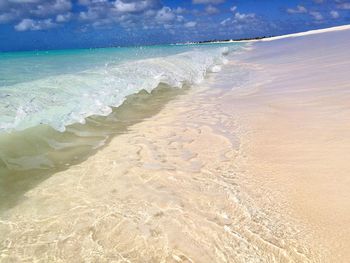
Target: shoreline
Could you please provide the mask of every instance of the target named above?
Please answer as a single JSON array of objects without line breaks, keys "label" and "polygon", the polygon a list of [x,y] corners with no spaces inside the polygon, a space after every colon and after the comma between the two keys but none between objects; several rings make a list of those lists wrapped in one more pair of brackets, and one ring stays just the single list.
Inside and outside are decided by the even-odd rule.
[{"label": "shoreline", "polygon": [[[66,132],[60,132],[49,126],[35,127],[0,137],[0,145],[2,149],[2,162],[6,163],[6,167],[0,166],[0,197],[2,201],[0,204],[0,213],[5,210],[14,206],[23,199],[26,192],[55,174],[66,170],[86,160],[108,145],[113,138],[121,134],[128,132],[129,127],[150,117],[158,113],[167,103],[181,94],[186,93],[188,88],[174,89],[161,85],[149,93],[142,91],[136,94],[129,95],[123,103],[118,108],[113,108],[112,113],[106,116],[91,116],[87,118],[84,124],[77,123],[67,126]],[[46,157],[40,160],[41,155]]]},{"label": "shoreline", "polygon": [[[24,194],[23,200],[3,214],[0,223],[0,258],[5,261],[68,261],[197,262],[244,262],[256,260],[267,262],[345,262],[349,259],[350,227],[348,164],[350,142],[346,136],[350,131],[349,87],[347,73],[350,65],[346,56],[346,40],[350,40],[350,30],[276,41],[254,43],[251,50],[233,56],[221,72],[211,74],[203,83],[170,101],[157,113],[129,127],[126,132],[113,138],[108,144],[86,160],[52,176]],[[328,55],[321,51],[329,48]]]},{"label": "shoreline", "polygon": [[[230,261],[245,262],[247,258],[258,258],[267,260],[298,261],[319,256],[308,251],[307,238],[297,241],[301,236],[284,216],[275,217],[276,212],[264,206],[269,201],[256,195],[266,193],[264,189],[251,193],[249,189],[252,182],[248,172],[241,164],[245,161],[239,139],[243,132],[231,115],[227,116],[219,107],[217,99],[227,95],[226,91],[211,86],[191,91],[170,102],[156,115],[131,127],[128,132],[116,137],[104,148],[82,163],[54,175],[26,193],[26,200],[4,213],[0,231],[11,240],[18,240],[1,251],[5,260],[41,259],[54,261],[89,260],[95,261],[128,260],[135,262],[158,262],[163,260],[167,262],[219,262]],[[215,77],[207,83],[219,83]],[[26,246],[28,238],[34,239]],[[11,224],[16,217],[17,223]]]},{"label": "shoreline", "polygon": [[[343,26],[338,26],[327,28],[312,30],[308,31],[289,34],[277,36],[269,37],[265,37],[257,39],[238,40],[216,41],[201,43],[188,43],[180,44],[178,45],[199,44],[204,44],[202,45],[209,44],[215,44],[236,43],[252,43],[261,42],[272,41],[289,38],[308,36],[312,35],[325,33],[339,31],[345,30],[349,30],[350,29],[350,25],[341,25]],[[172,44],[175,45],[177,44]]]}]

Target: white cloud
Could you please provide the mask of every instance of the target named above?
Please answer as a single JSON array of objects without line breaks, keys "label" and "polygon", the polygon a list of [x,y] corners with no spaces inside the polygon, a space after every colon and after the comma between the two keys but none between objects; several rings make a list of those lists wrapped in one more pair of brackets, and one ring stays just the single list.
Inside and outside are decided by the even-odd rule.
[{"label": "white cloud", "polygon": [[91,4],[91,1],[89,0],[78,0],[78,3],[81,5],[87,5]]},{"label": "white cloud", "polygon": [[208,5],[205,9],[206,13],[210,14],[214,14],[219,13],[219,9],[214,6],[210,5]]},{"label": "white cloud", "polygon": [[220,25],[225,26],[229,26],[229,25],[233,27],[237,30],[241,31],[247,28],[253,27],[259,23],[259,20],[254,13],[244,13],[236,12],[237,8],[235,6],[231,8],[232,13],[233,11],[233,16],[225,19],[220,22]]},{"label": "white cloud", "polygon": [[72,8],[72,4],[71,0],[0,0],[0,23],[8,23],[10,22],[17,23],[15,29],[19,31],[32,30],[38,30],[50,28],[55,24],[52,21],[59,19],[61,23],[67,21],[68,16],[70,16],[70,12]]},{"label": "white cloud", "polygon": [[116,11],[123,13],[130,13],[137,12],[141,12],[152,7],[156,4],[156,2],[151,0],[131,1],[120,0],[116,0],[114,4]]},{"label": "white cloud", "polygon": [[[187,5],[182,5],[172,8],[163,5],[164,0],[0,0],[0,23],[8,23],[9,20],[15,26],[16,31],[37,30],[43,30],[62,25],[72,20],[76,21],[80,29],[89,30],[89,27],[121,27],[125,30],[132,31],[141,28],[160,30],[175,30],[194,27],[205,32],[208,28],[201,29],[205,18],[204,14],[210,14],[220,13],[219,4],[229,1],[221,0],[195,0],[187,1],[188,3],[201,4],[200,8],[187,7]],[[243,13],[237,12],[237,7],[233,6],[225,12],[230,17],[220,22],[213,19],[207,23],[213,30],[213,34],[217,33],[217,26],[221,24],[233,29],[238,28],[242,30],[252,28],[256,31],[257,25],[263,18],[258,16],[253,13]],[[191,21],[196,15],[201,27],[195,21]],[[76,5],[73,10],[72,4]],[[204,8],[205,13],[201,13]],[[300,6],[297,10],[301,11]]]},{"label": "white cloud", "polygon": [[341,4],[337,4],[339,5],[337,6],[339,9],[350,10],[350,3],[339,3]]},{"label": "white cloud", "polygon": [[114,4],[115,7],[117,11],[122,12],[134,12],[138,10],[137,3],[133,2],[129,3],[124,3],[123,1],[117,0]]},{"label": "white cloud", "polygon": [[33,5],[31,10],[29,10],[29,14],[31,14],[35,16],[43,17],[47,17],[51,15],[54,15],[58,13],[63,13],[71,10],[72,6],[72,4],[70,0],[56,0],[54,1],[43,1],[40,3],[34,6]]},{"label": "white cloud", "polygon": [[38,3],[43,1],[37,0],[7,0],[8,2],[17,3]]},{"label": "white cloud", "polygon": [[181,7],[178,7],[173,11],[177,14],[181,14],[186,13],[186,9]]},{"label": "white cloud", "polygon": [[311,11],[310,14],[315,20],[319,21],[323,20],[323,15],[319,12],[315,11]]},{"label": "white cloud", "polygon": [[214,4],[212,5],[223,3],[227,0],[192,0],[192,3],[195,4]]},{"label": "white cloud", "polygon": [[[150,20],[156,16],[159,21],[164,21],[173,20],[177,16],[172,12],[167,12],[168,10],[162,8],[163,6],[159,0],[70,0],[0,0],[0,23],[7,23],[10,21],[17,23],[17,29],[32,28],[31,30],[39,30],[42,28],[50,28],[48,21],[55,21],[60,24],[65,23],[76,17],[82,22],[92,25],[96,25],[100,26],[115,23],[126,25],[130,25],[141,22],[145,19]],[[79,4],[80,11],[72,14],[72,7],[73,3]],[[48,25],[45,27],[45,20]],[[180,12],[180,9],[176,11]]]},{"label": "white cloud", "polygon": [[167,7],[163,7],[162,9],[158,10],[157,15],[156,13],[155,20],[158,22],[168,22],[173,20],[177,17],[176,16],[172,11],[171,8]]},{"label": "white cloud", "polygon": [[231,12],[235,12],[237,10],[237,6],[232,6],[230,9]]},{"label": "white cloud", "polygon": [[190,21],[184,24],[184,26],[188,28],[191,28],[196,26],[197,24],[198,23],[194,21]]},{"label": "white cloud", "polygon": [[298,5],[297,7],[293,9],[294,8],[288,8],[287,11],[289,14],[294,14],[307,13],[307,9],[303,6],[302,5]]},{"label": "white cloud", "polygon": [[90,25],[97,26],[116,24],[125,28],[125,29],[130,31],[138,25],[148,29],[157,27],[170,28],[170,25],[176,23],[183,23],[184,17],[178,14],[186,12],[186,10],[180,7],[174,10],[167,6],[163,6],[159,0],[116,0],[112,1],[104,0],[80,0],[81,5],[85,6],[85,10],[79,13],[79,20]]},{"label": "white cloud", "polygon": [[14,19],[14,14],[8,13],[2,13],[4,14],[0,14],[0,24],[8,23],[9,22]]},{"label": "white cloud", "polygon": [[340,15],[338,11],[333,10],[329,12],[331,13],[330,14],[333,19],[336,19],[340,17]]},{"label": "white cloud", "polygon": [[98,11],[90,9],[88,11],[84,11],[79,13],[79,19],[82,20],[88,21],[91,20],[89,21],[97,20],[99,17],[100,16]]},{"label": "white cloud", "polygon": [[179,14],[176,18],[176,21],[181,22],[185,21],[184,20],[184,17],[180,15]]},{"label": "white cloud", "polygon": [[235,12],[234,19],[237,22],[244,22],[248,20],[250,20],[254,18],[255,18],[255,14],[253,13],[246,14],[237,12],[236,14]]},{"label": "white cloud", "polygon": [[228,24],[231,20],[231,18],[227,18],[223,20],[219,23],[224,26]]},{"label": "white cloud", "polygon": [[262,32],[266,32],[267,28],[272,28],[272,23],[265,20],[261,17],[254,13],[245,13],[237,12],[235,7],[234,11],[232,16],[225,19],[220,22],[221,28],[218,29],[219,31],[224,32],[225,36],[229,31],[233,35],[243,35],[248,32],[258,34],[262,34]]},{"label": "white cloud", "polygon": [[52,22],[52,19],[38,20],[27,19],[23,19],[22,21],[15,26],[15,30],[20,31],[29,31],[27,30],[33,31],[42,30],[52,28],[56,26],[56,24]]},{"label": "white cloud", "polygon": [[69,21],[71,19],[72,15],[71,13],[66,13],[68,14],[60,14],[56,16],[56,22],[63,23]]}]

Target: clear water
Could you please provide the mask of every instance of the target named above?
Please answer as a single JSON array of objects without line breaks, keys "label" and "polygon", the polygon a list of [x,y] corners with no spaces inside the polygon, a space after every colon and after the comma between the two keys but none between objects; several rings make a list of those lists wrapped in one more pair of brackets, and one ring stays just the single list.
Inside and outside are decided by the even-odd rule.
[{"label": "clear water", "polygon": [[93,153],[114,136],[127,131],[129,126],[151,116],[161,109],[162,105],[185,90],[179,88],[200,82],[208,71],[218,71],[226,59],[227,54],[240,49],[243,45],[233,44],[157,46],[150,47],[44,51],[34,52],[0,53],[0,200],[0,210],[13,205],[20,196],[29,189],[52,174],[80,162]]},{"label": "clear water", "polygon": [[84,123],[86,118],[92,115],[100,115],[105,116],[111,113],[111,107],[117,107],[122,104],[127,96],[143,90],[150,91],[157,87],[161,82],[171,87],[181,87],[185,84],[192,84],[200,82],[204,77],[207,71],[219,69],[219,65],[223,63],[225,54],[236,49],[241,45],[233,44],[213,44],[211,45],[174,45],[145,47],[68,50],[20,52],[12,53],[0,53],[0,133],[22,130],[44,124],[48,125],[59,131],[64,131],[67,125],[78,123]]}]

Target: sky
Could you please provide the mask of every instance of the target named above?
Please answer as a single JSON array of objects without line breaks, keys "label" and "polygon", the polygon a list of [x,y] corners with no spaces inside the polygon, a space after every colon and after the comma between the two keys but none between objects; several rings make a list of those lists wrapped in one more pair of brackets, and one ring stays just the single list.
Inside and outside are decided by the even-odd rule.
[{"label": "sky", "polygon": [[12,51],[81,48],[146,45],[189,42],[218,39],[232,39],[279,35],[335,26],[339,25],[350,24],[350,0],[0,0],[0,51]]}]

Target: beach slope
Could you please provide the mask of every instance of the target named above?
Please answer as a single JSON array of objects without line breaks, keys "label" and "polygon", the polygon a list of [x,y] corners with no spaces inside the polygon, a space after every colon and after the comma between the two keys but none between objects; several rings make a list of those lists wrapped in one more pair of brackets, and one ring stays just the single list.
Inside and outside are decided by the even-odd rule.
[{"label": "beach slope", "polygon": [[291,214],[313,230],[314,238],[320,243],[325,244],[325,250],[329,249],[331,258],[327,262],[348,262],[350,258],[350,143],[350,77],[350,55],[348,51],[350,46],[350,26],[345,26],[273,39],[272,41],[255,43],[253,51],[241,57],[242,61],[260,66],[259,72],[266,83],[258,84],[257,92],[244,98],[235,100],[234,104],[240,105],[239,115],[244,115],[244,126],[248,127],[250,135],[245,137],[247,164],[253,176],[268,186],[274,194],[276,199],[285,200],[286,206]]}]

